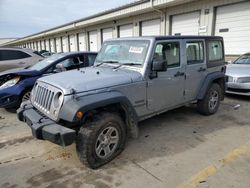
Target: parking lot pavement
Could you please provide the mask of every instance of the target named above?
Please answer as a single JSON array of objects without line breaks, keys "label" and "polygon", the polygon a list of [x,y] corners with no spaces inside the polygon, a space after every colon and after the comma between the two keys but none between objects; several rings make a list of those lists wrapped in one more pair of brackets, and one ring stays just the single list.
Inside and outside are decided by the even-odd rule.
[{"label": "parking lot pavement", "polygon": [[18,140],[29,139],[31,138],[31,132],[27,125],[23,123],[18,120],[16,114],[16,110],[13,109],[9,110],[1,109],[0,107],[0,148],[2,144],[6,144],[12,142],[14,142]]},{"label": "parking lot pavement", "polygon": [[[147,187],[152,188],[158,187],[171,188],[209,188],[225,188],[232,187],[242,188],[249,187],[250,181],[249,177],[250,167],[250,103],[248,98],[228,96],[221,106],[219,112],[212,116],[202,116],[197,113],[194,107],[184,107],[163,114],[140,123],[140,135],[138,139],[129,140],[126,149],[119,157],[109,164],[97,170],[91,170],[82,165],[78,160],[75,151],[75,145],[64,148],[55,145],[45,141],[41,141],[33,139],[26,139],[0,146],[0,187],[82,187],[87,188],[130,187],[143,188]],[[0,126],[5,126],[12,125],[12,123],[5,125],[6,121],[0,120]],[[242,105],[237,111],[232,108],[237,104]],[[16,114],[9,114],[5,116],[12,119]],[[16,127],[19,127],[19,123],[17,122]]]}]

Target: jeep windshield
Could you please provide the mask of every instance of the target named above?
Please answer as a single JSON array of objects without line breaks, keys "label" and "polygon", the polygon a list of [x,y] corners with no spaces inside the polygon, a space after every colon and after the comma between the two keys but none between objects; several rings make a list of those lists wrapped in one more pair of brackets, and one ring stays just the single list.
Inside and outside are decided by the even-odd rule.
[{"label": "jeep windshield", "polygon": [[149,41],[145,40],[119,40],[115,41],[108,41],[104,43],[96,59],[97,66],[98,65],[105,63],[117,64],[121,66],[123,65],[134,66],[142,66],[145,60],[150,43]]}]

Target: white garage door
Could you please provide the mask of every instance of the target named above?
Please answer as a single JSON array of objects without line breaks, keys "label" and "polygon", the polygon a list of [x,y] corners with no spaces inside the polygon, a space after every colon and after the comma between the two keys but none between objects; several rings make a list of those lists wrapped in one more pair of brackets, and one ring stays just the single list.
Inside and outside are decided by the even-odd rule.
[{"label": "white garage door", "polygon": [[129,24],[125,25],[119,26],[119,35],[120,39],[122,37],[129,37],[133,36],[133,24]]},{"label": "white garage door", "polygon": [[56,52],[62,52],[61,43],[61,38],[56,38]]},{"label": "white garage door", "polygon": [[106,40],[114,38],[113,37],[113,29],[111,28],[105,28],[107,29],[102,29],[102,42],[106,41]]},{"label": "white garage door", "polygon": [[52,37],[52,39],[50,39],[50,46],[51,52],[55,52],[55,41]]},{"label": "white garage door", "polygon": [[38,41],[36,41],[35,44],[35,49],[38,50]]},{"label": "white garage door", "polygon": [[77,51],[77,45],[76,47],[77,44],[76,39],[76,35],[71,35],[69,36],[70,44],[70,51],[72,52],[73,51]]},{"label": "white garage door", "polygon": [[41,47],[42,49],[40,50],[45,50],[45,45],[44,41],[41,41]]},{"label": "white garage door", "polygon": [[68,36],[64,36],[62,39],[63,52],[69,52],[68,41]]},{"label": "white garage door", "polygon": [[92,51],[98,51],[97,40],[97,31],[92,31],[90,32],[89,33],[89,50]]},{"label": "white garage door", "polygon": [[46,50],[50,51],[50,43],[48,38],[45,43],[45,46]]},{"label": "white garage door", "polygon": [[232,5],[220,7],[217,8],[216,22],[215,31],[215,35],[221,36],[224,37],[225,47],[225,53],[228,55],[237,55],[245,53],[250,51],[250,2],[243,2],[245,3],[240,3]]},{"label": "white garage door", "polygon": [[141,36],[147,36],[156,35],[160,35],[160,19],[154,19],[156,20],[145,21],[141,22]]},{"label": "white garage door", "polygon": [[85,33],[79,33],[78,35],[79,51],[86,51],[87,50],[86,47]]},{"label": "white garage door", "polygon": [[199,34],[200,20],[200,12],[198,11],[194,12],[185,14],[177,15],[172,16],[172,24],[171,28],[172,28],[171,34],[174,35],[197,35]]},{"label": "white garage door", "polygon": [[38,47],[38,51],[41,51],[41,41],[38,41],[37,43]]}]

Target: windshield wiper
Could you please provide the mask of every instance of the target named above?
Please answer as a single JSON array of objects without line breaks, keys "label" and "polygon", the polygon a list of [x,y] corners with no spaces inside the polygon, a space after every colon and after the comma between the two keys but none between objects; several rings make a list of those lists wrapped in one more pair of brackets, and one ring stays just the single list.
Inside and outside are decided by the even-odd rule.
[{"label": "windshield wiper", "polygon": [[132,65],[130,66],[137,65],[142,65],[138,63],[125,63],[121,65]]},{"label": "windshield wiper", "polygon": [[100,66],[105,63],[114,64],[119,64],[119,62],[117,61],[102,61],[98,64],[94,66],[96,67]]},{"label": "windshield wiper", "polygon": [[124,63],[119,65],[118,66],[113,68],[113,69],[117,69],[124,65],[129,65],[130,66],[137,65],[137,66],[142,64],[136,63]]},{"label": "windshield wiper", "polygon": [[107,63],[114,64],[118,64],[120,62],[116,61],[104,61],[101,63]]}]

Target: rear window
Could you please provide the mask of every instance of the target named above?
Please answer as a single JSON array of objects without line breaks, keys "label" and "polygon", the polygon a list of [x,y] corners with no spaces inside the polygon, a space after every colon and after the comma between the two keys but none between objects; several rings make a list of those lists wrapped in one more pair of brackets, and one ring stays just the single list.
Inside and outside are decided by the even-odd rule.
[{"label": "rear window", "polygon": [[43,57],[38,51],[34,51],[33,53],[41,57]]},{"label": "rear window", "polygon": [[30,55],[21,51],[13,50],[0,50],[0,61],[13,60],[26,58],[31,57]]},{"label": "rear window", "polygon": [[218,61],[223,60],[223,49],[222,42],[220,41],[210,41],[209,40],[208,45],[209,61]]}]

